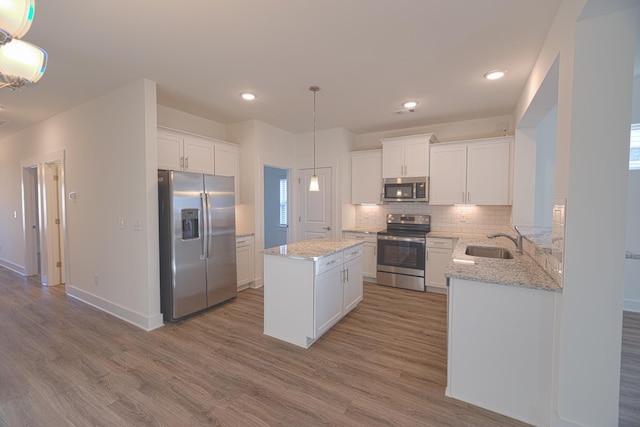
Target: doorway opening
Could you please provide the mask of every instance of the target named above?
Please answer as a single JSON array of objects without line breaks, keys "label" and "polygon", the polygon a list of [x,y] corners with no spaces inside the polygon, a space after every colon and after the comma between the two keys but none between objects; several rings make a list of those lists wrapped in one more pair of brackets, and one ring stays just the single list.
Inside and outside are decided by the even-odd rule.
[{"label": "doorway opening", "polygon": [[278,168],[264,165],[264,249],[287,244],[289,238],[288,233],[290,220],[289,173],[287,169]]},{"label": "doorway opening", "polygon": [[66,283],[66,249],[64,181],[64,151],[47,157],[40,161],[27,161],[22,163],[22,181],[23,227],[25,242],[25,276],[39,275],[41,283],[46,286],[62,285]]}]

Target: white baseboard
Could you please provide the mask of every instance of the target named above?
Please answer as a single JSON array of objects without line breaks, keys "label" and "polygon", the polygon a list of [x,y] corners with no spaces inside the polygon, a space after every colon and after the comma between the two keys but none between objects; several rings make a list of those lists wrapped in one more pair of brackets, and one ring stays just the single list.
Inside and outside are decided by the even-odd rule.
[{"label": "white baseboard", "polygon": [[263,280],[262,278],[258,278],[251,283],[250,287],[253,289],[258,289],[262,287],[263,285]]},{"label": "white baseboard", "polygon": [[149,331],[156,329],[164,325],[163,321],[162,312],[149,317],[133,311],[129,309],[113,303],[95,295],[69,285],[66,285],[66,291],[67,295],[94,307],[127,322],[144,330]]},{"label": "white baseboard", "polygon": [[9,261],[4,259],[0,259],[0,266],[1,266],[14,272],[23,276],[26,276],[26,269],[24,266],[20,266]]},{"label": "white baseboard", "polygon": [[640,313],[640,301],[635,300],[625,299],[623,303],[623,310],[633,312]]}]

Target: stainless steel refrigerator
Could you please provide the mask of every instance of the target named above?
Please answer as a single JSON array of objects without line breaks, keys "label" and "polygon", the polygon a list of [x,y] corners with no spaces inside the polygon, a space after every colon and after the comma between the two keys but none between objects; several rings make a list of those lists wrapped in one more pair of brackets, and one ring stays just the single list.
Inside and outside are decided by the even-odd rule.
[{"label": "stainless steel refrigerator", "polygon": [[173,322],[236,297],[237,293],[234,178],[176,171],[158,170],[161,309],[165,320]]}]

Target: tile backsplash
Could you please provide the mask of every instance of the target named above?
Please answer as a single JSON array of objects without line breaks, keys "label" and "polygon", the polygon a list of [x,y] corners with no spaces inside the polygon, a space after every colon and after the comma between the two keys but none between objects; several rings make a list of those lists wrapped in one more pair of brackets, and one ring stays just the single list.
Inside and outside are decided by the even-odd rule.
[{"label": "tile backsplash", "polygon": [[431,215],[431,230],[436,231],[482,234],[501,232],[512,233],[511,221],[512,211],[511,206],[432,206],[426,203],[392,203],[383,205],[368,206],[356,205],[356,227],[375,228],[386,229],[386,216],[390,213],[407,213]]}]

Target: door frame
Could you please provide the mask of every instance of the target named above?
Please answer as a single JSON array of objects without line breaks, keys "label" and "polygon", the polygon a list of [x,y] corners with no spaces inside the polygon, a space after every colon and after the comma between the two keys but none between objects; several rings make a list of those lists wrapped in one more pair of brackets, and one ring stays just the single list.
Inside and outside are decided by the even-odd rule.
[{"label": "door frame", "polygon": [[[59,201],[61,214],[60,223],[61,259],[64,283],[69,283],[69,265],[66,212],[66,201],[65,150],[63,149],[36,157],[25,159],[20,162],[22,174],[22,206],[23,234],[25,250],[25,275],[30,276],[38,273],[38,263],[36,251],[36,242],[37,236],[32,227],[32,221],[33,217],[38,217],[41,256],[40,263],[41,283],[46,286],[49,284],[48,275],[49,240],[47,218],[47,191],[58,191],[57,185],[54,189],[47,182],[45,168],[52,164],[59,164],[60,197]],[[34,168],[36,172],[35,183],[33,173]],[[37,200],[37,204],[32,201]]]}]

